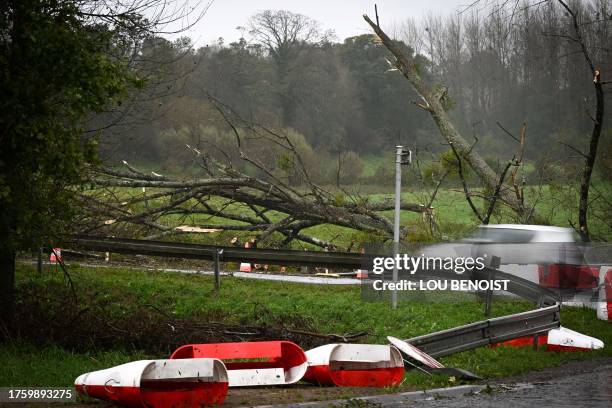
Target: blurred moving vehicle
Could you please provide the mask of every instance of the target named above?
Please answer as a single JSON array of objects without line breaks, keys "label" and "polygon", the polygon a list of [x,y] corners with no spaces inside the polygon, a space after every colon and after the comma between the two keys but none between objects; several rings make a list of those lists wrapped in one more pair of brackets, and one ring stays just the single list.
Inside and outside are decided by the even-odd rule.
[{"label": "blurred moving vehicle", "polygon": [[592,248],[580,242],[577,234],[569,228],[539,225],[503,224],[480,225],[473,234],[459,241],[432,245],[421,248],[420,253],[428,257],[462,257],[483,258],[487,265],[493,256],[500,257],[501,270],[532,281],[549,288],[559,289],[580,290],[596,288],[599,283],[599,272],[601,261],[587,262],[585,255]]},{"label": "blurred moving vehicle", "polygon": [[569,228],[539,225],[499,224],[480,226],[475,233],[464,241],[475,245],[473,249],[479,257],[485,254],[499,256],[503,264],[537,264],[539,284],[548,288],[563,289],[587,289],[597,287],[599,282],[599,266],[591,266],[586,262],[584,254],[585,248],[579,241],[579,237],[573,229]]},{"label": "blurred moving vehicle", "polygon": [[[489,265],[493,256],[500,257],[500,271],[531,281],[555,291],[564,305],[597,308],[599,318],[603,320],[612,320],[612,245],[605,243],[582,243],[573,229],[553,226],[509,224],[480,225],[469,237],[457,241],[412,248],[411,252],[416,256],[432,258],[484,258],[484,264]],[[425,275],[428,270],[423,270],[421,276]]]}]

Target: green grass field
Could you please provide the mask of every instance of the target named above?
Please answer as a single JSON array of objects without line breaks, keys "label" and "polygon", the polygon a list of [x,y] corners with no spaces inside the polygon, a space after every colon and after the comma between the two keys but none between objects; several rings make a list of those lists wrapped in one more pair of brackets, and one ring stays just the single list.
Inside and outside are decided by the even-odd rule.
[{"label": "green grass field", "polygon": [[[165,319],[195,324],[207,322],[293,328],[340,334],[364,331],[368,333],[360,342],[383,343],[387,335],[406,338],[484,319],[482,303],[477,301],[437,302],[401,302],[397,310],[391,310],[387,302],[366,302],[361,299],[359,287],[307,285],[249,280],[227,277],[223,279],[220,293],[214,292],[212,278],[208,276],[158,272],[120,268],[90,269],[73,265],[69,268],[78,300],[76,304],[61,272],[48,271],[39,276],[31,266],[19,265],[17,285],[19,293],[19,337],[0,347],[0,386],[69,386],[79,374],[140,358],[165,358],[176,345]],[[589,353],[558,353],[501,347],[496,349],[482,348],[441,359],[445,364],[470,370],[486,378],[505,376],[560,364],[566,361],[612,355],[611,348]],[[593,310],[563,308],[562,324],[571,329],[600,338],[608,345],[612,343],[612,324],[598,321]],[[407,375],[404,387],[431,387],[454,383],[445,377],[431,377],[410,371]],[[498,301],[493,304],[493,316],[499,316],[531,309],[532,305],[519,301]],[[118,338],[106,338],[104,330]],[[39,327],[31,328],[36,321]]]}]

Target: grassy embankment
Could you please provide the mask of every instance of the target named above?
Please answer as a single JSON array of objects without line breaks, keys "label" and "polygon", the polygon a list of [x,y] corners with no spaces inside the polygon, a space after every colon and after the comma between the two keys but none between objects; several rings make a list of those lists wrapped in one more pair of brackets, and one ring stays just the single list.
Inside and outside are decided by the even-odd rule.
[{"label": "grassy embankment", "polygon": [[[215,321],[223,323],[306,329],[326,333],[350,333],[365,331],[369,333],[361,342],[384,342],[387,335],[405,338],[484,319],[482,304],[476,301],[433,303],[402,302],[397,310],[391,310],[386,302],[362,302],[359,287],[317,286],[224,278],[220,294],[213,291],[213,282],[210,276],[141,271],[117,268],[88,269],[74,265],[69,267],[79,301],[75,303],[61,273],[51,271],[39,276],[32,267],[20,265],[18,270],[19,308],[21,337],[0,347],[0,386],[69,386],[78,374],[141,358],[164,358],[176,345],[173,335],[164,319],[169,318],[184,324]],[[523,348],[482,348],[441,359],[445,364],[470,370],[486,378],[505,376],[556,365],[569,360],[612,355],[612,324],[596,320],[593,310],[563,308],[562,321],[564,326],[601,339],[608,345],[603,351],[588,353],[553,353]],[[409,371],[402,389],[457,384],[447,377],[430,377]],[[531,309],[531,305],[524,302],[494,302],[493,315],[498,316]],[[116,338],[104,337],[111,332]],[[189,339],[197,341],[197,334]]]}]

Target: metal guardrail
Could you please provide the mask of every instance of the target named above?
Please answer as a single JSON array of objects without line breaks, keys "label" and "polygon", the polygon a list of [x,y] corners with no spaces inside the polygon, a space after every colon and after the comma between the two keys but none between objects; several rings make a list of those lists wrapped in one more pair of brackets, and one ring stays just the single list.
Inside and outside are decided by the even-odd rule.
[{"label": "metal guardrail", "polygon": [[473,280],[484,280],[488,279],[501,280],[508,280],[508,284],[507,291],[516,295],[524,299],[529,300],[541,306],[555,305],[560,300],[560,296],[559,292],[539,285],[531,281],[511,274],[494,269],[486,268],[482,270],[474,270],[471,275]]},{"label": "metal guardrail", "polygon": [[222,253],[220,260],[226,262],[245,262],[303,266],[340,267],[353,268],[359,268],[362,262],[362,256],[356,253],[286,250],[250,248],[183,243],[118,238],[83,236],[77,236],[66,242],[80,248],[95,251],[183,258],[201,259],[214,261],[215,253]]},{"label": "metal guardrail", "polygon": [[[83,250],[119,253],[209,260],[215,262],[215,271],[218,275],[219,262],[246,262],[277,265],[311,266],[357,269],[362,268],[364,263],[364,255],[356,253],[340,252],[306,251],[233,247],[173,242],[90,236],[76,236],[66,242]],[[554,291],[527,280],[498,270],[493,266],[461,276],[465,279],[483,280],[490,279],[508,279],[508,292],[512,293],[542,306],[555,304],[559,298],[558,294]],[[434,276],[445,279],[457,279],[457,275],[452,272],[428,270],[419,272],[418,276]]]},{"label": "metal guardrail", "polygon": [[491,344],[497,343],[516,338],[541,333],[560,326],[560,305],[548,307],[502,317],[490,319],[405,340],[433,357],[441,357]]}]

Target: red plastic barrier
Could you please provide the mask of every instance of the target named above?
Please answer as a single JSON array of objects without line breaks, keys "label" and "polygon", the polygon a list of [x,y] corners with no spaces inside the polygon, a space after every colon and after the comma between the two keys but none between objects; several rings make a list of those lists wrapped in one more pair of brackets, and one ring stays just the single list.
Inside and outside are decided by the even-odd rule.
[{"label": "red plastic barrier", "polygon": [[599,319],[608,321],[612,320],[612,268],[609,268],[604,274],[603,270],[600,279],[600,289],[599,300],[597,310],[597,315]]},{"label": "red plastic barrier", "polygon": [[136,361],[107,369],[84,374],[75,379],[75,387],[78,393],[89,397],[112,401],[120,405],[128,407],[169,408],[198,408],[202,406],[210,406],[222,404],[227,394],[228,386],[227,372],[222,362],[216,359],[192,359],[188,360],[148,360]]},{"label": "red plastic barrier", "polygon": [[308,369],[303,380],[322,385],[348,386],[361,387],[384,387],[398,385],[404,377],[404,369],[403,360],[400,353],[395,347],[386,345],[354,344],[330,344],[313,349],[306,352],[308,359]]},{"label": "red plastic barrier", "polygon": [[62,259],[61,248],[52,248],[49,260],[50,264],[54,264],[58,263],[63,260]]},{"label": "red plastic barrier", "polygon": [[[537,346],[545,346],[547,351],[566,352],[581,352],[604,348],[604,343],[600,340],[574,331],[560,326],[559,328],[550,330],[547,333],[538,335],[536,339]],[[534,336],[526,336],[490,345],[496,347],[504,345],[515,347],[534,346]]]},{"label": "red plastic barrier", "polygon": [[173,353],[170,359],[197,358],[217,358],[223,361],[228,370],[229,386],[281,385],[295,383],[302,378],[307,369],[306,356],[303,350],[296,344],[286,341],[270,341],[266,342],[249,342],[227,343],[195,344],[182,346]]},{"label": "red plastic barrier", "polygon": [[599,267],[593,267],[582,265],[556,264],[538,265],[539,285],[550,288],[573,289],[581,289],[596,288],[599,278]]}]

